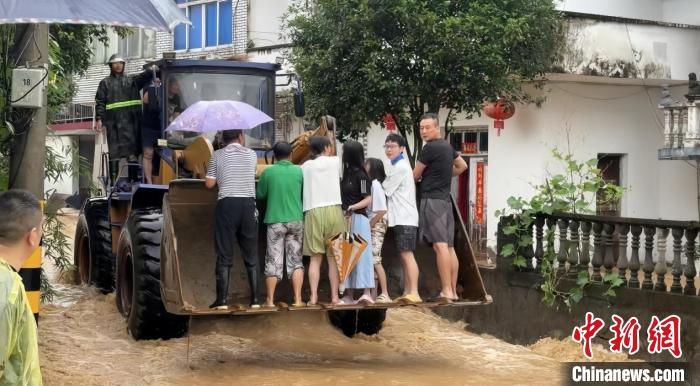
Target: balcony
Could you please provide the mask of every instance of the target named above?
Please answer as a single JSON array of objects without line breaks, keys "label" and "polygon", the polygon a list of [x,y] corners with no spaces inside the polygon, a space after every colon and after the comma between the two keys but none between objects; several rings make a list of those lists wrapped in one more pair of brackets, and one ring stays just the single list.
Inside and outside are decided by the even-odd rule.
[{"label": "balcony", "polygon": [[58,112],[54,113],[49,116],[49,129],[59,135],[70,135],[93,134],[94,105],[78,104],[67,104],[61,108]]},{"label": "balcony", "polygon": [[658,150],[658,159],[663,160],[691,160],[700,161],[700,101],[688,101],[686,102],[676,102],[659,105],[659,108],[663,111],[664,119],[664,147]]}]

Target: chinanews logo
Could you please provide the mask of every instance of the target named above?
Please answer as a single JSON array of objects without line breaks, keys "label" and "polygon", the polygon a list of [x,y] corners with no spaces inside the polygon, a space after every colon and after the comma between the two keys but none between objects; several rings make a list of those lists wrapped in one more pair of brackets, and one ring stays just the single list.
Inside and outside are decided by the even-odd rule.
[{"label": "chinanews logo", "polygon": [[[667,350],[675,358],[681,358],[682,354],[681,339],[681,318],[676,315],[670,315],[662,319],[653,315],[646,329],[646,349],[649,354],[659,354]],[[610,329],[614,336],[608,341],[610,351],[618,353],[627,352],[630,356],[640,351],[641,344],[640,339],[641,324],[636,317],[632,317],[627,320],[613,313]],[[605,326],[605,322],[600,318],[595,317],[594,313],[586,312],[584,324],[573,329],[572,339],[582,345],[583,354],[589,359],[593,359],[592,345],[591,341]]]}]

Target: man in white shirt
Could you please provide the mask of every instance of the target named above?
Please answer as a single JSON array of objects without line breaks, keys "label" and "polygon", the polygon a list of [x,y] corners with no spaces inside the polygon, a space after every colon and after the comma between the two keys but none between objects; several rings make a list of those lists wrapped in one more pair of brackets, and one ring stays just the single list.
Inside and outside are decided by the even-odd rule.
[{"label": "man in white shirt", "polygon": [[387,176],[382,185],[387,197],[388,213],[388,226],[394,228],[396,247],[401,256],[404,273],[404,289],[403,296],[397,299],[398,302],[411,303],[418,303],[422,301],[418,293],[418,280],[419,272],[413,251],[415,251],[419,220],[416,202],[416,192],[411,165],[404,155],[406,140],[398,134],[388,134],[384,144],[385,153],[391,162],[391,166],[387,168]]}]

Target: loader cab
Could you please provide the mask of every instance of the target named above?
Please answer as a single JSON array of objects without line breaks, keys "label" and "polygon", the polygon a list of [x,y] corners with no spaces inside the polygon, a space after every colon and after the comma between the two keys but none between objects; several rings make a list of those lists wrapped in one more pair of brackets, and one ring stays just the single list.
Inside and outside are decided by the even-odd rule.
[{"label": "loader cab", "polygon": [[[162,85],[161,132],[185,109],[198,101],[221,100],[232,100],[245,102],[274,117],[275,95],[275,75],[280,66],[272,63],[259,63],[213,60],[163,59],[153,63],[159,67],[159,76]],[[265,151],[270,149],[274,141],[274,122],[269,122],[246,132],[246,146],[258,151]],[[172,143],[188,143],[187,138],[196,137],[185,133],[174,133],[168,136]],[[214,135],[207,135],[208,139],[214,143]]]}]

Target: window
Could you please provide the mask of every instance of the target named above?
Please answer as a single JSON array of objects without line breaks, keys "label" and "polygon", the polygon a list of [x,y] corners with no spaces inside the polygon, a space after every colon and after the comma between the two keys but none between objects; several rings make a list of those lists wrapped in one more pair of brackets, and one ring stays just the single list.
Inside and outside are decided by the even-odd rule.
[{"label": "window", "polygon": [[[623,155],[619,154],[598,154],[598,162],[597,166],[602,172],[602,178],[608,183],[612,183],[620,186],[622,181],[621,175]],[[619,199],[613,201],[611,200],[606,201],[603,190],[599,190],[596,194],[596,214],[603,216],[621,216],[621,200]]]},{"label": "window", "polygon": [[146,29],[133,29],[131,33],[124,38],[120,38],[116,32],[111,29],[108,33],[108,44],[97,41],[92,41],[93,55],[92,63],[99,64],[106,63],[111,55],[117,53],[126,59],[147,58],[155,58],[155,31]]},{"label": "window", "polygon": [[128,59],[135,58],[151,58],[155,57],[155,31],[153,30],[140,29],[133,32],[124,38],[119,39],[118,48],[118,53]]},{"label": "window", "polygon": [[232,0],[226,0],[222,1],[216,0],[176,0],[176,2],[185,12],[192,24],[191,26],[182,24],[176,27],[174,35],[174,50],[196,50],[232,44],[233,40],[233,17]]},{"label": "window", "polygon": [[487,128],[476,127],[472,128],[456,128],[449,134],[449,140],[455,150],[464,154],[484,154],[488,152],[488,132]]},{"label": "window", "polygon": [[[167,90],[166,107],[168,114],[168,122],[175,118],[179,112],[199,101],[206,100],[232,100],[245,102],[271,115],[275,100],[274,85],[274,78],[257,75],[233,75],[229,73],[181,73],[177,72],[169,75],[165,82],[165,90]],[[250,130],[245,130],[246,140],[246,146],[257,150],[264,149],[269,149],[274,141],[274,122],[268,122]]]}]

